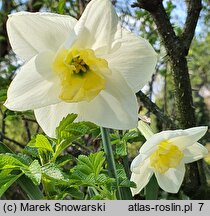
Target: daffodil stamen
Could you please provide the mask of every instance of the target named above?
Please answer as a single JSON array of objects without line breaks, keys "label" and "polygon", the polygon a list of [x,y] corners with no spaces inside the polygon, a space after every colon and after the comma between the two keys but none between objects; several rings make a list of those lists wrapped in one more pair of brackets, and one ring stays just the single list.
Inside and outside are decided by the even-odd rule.
[{"label": "daffodil stamen", "polygon": [[166,140],[167,141],[163,141],[158,144],[157,149],[150,157],[150,163],[151,167],[157,171],[162,174],[166,172],[169,168],[175,168],[178,166],[184,155],[183,155],[182,151],[179,150],[179,148],[168,141]]}]

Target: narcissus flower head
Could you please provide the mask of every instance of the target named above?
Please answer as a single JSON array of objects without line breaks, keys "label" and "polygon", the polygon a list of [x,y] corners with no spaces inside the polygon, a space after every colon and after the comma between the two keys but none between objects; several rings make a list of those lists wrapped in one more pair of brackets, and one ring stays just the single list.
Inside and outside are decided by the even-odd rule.
[{"label": "narcissus flower head", "polygon": [[208,151],[205,147],[197,142],[207,131],[207,127],[202,126],[200,127],[196,127],[184,130],[179,130],[163,131],[159,133],[153,135],[147,136],[147,140],[140,149],[139,154],[132,162],[131,167],[132,174],[131,177],[131,181],[135,182],[138,188],[131,188],[133,195],[138,193],[146,186],[153,174],[154,174],[160,187],[165,191],[171,193],[177,193],[181,186],[185,173],[185,164],[193,162],[198,160],[202,158],[207,155]]},{"label": "narcissus flower head", "polygon": [[78,114],[78,120],[84,120],[93,122],[104,127],[119,129],[125,129],[134,128],[137,124],[137,105],[135,93],[143,87],[149,80],[154,70],[157,58],[156,54],[150,44],[145,40],[122,28],[110,0],[92,0],[88,5],[81,17],[78,21],[70,16],[61,15],[50,13],[34,13],[22,12],[10,15],[7,24],[7,29],[9,38],[13,51],[26,62],[21,68],[12,82],[8,90],[8,98],[5,104],[8,109],[19,111],[34,110],[35,115],[38,122],[46,134],[53,137],[57,126],[63,117],[70,113],[74,113]]}]

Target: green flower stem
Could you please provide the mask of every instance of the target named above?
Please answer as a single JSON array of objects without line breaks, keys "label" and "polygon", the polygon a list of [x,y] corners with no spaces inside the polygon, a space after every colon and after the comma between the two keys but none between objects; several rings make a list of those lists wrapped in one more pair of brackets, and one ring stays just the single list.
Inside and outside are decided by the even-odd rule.
[{"label": "green flower stem", "polygon": [[156,179],[154,175],[153,175],[149,182],[145,188],[145,196],[146,200],[157,200],[158,196],[159,186]]},{"label": "green flower stem", "polygon": [[112,149],[110,139],[109,133],[109,129],[101,127],[102,141],[104,149],[105,152],[108,165],[108,170],[110,177],[117,179],[116,180],[117,186],[117,198],[121,200],[122,198],[119,187],[119,184],[117,174],[116,166]]}]

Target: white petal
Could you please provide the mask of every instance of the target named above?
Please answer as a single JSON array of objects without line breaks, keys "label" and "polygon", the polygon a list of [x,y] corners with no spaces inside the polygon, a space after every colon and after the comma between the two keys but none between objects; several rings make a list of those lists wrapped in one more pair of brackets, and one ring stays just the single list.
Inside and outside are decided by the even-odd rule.
[{"label": "white petal", "polygon": [[191,146],[190,146],[183,150],[184,156],[183,160],[185,164],[186,163],[190,163],[198,160],[204,157],[208,154],[208,150],[202,145],[198,143],[196,143]]},{"label": "white petal", "polygon": [[82,119],[90,121],[100,126],[117,129],[123,130],[137,127],[137,119],[138,121],[137,112],[138,108],[136,99],[135,95],[129,87],[123,78],[119,73],[113,73],[110,79],[107,80],[106,89],[99,94],[96,98],[89,102],[82,102],[78,104],[78,108],[79,114]]},{"label": "white petal", "polygon": [[189,134],[188,136],[194,143],[204,136],[208,129],[208,127],[206,126],[201,126],[199,127],[195,127],[184,130],[186,132]]},{"label": "white petal", "polygon": [[60,86],[58,77],[54,75],[51,69],[51,66],[54,55],[51,51],[46,51],[48,52],[41,53],[33,58],[23,66],[21,68],[12,82],[9,87],[7,95],[7,100],[4,105],[11,110],[22,111],[26,111],[26,110],[38,108],[52,104],[58,103],[60,101],[58,97],[60,92]]},{"label": "white petal", "polygon": [[127,82],[134,92],[138,92],[141,88],[151,80],[152,75],[155,71],[155,67],[157,60],[157,55],[152,47],[144,38],[138,37],[132,33],[126,30],[122,30],[121,37],[113,42],[114,46],[119,48],[114,50],[113,52],[103,56],[109,63],[109,67],[112,69],[116,69],[121,72]]},{"label": "white petal", "polygon": [[133,173],[131,174],[131,178],[130,180],[136,183],[137,188],[131,188],[132,194],[134,195],[139,193],[148,183],[153,174],[153,173],[152,169],[148,168],[149,160],[148,160],[143,164],[144,165],[140,167],[140,171],[139,174]]},{"label": "white petal", "polygon": [[155,172],[155,175],[157,179],[157,181],[160,187],[165,191],[171,193],[177,193],[179,190],[183,181],[185,173],[185,167],[183,162],[181,162],[179,166],[175,169],[174,168],[170,168],[166,173],[162,174]]},{"label": "white petal", "polygon": [[134,158],[131,164],[131,168],[130,166],[131,171],[137,174],[141,173],[140,172],[140,167],[143,166],[144,162],[149,156],[150,155],[146,155],[140,154]]},{"label": "white petal", "polygon": [[169,140],[171,142],[176,145],[182,150],[189,146],[194,144],[195,143],[202,137],[203,137],[206,132],[208,128],[203,126],[201,127],[196,127],[184,130],[183,131],[183,135],[173,138]]},{"label": "white petal", "polygon": [[72,104],[63,102],[57,104],[48,106],[38,109],[34,110],[35,115],[36,119],[40,126],[46,134],[50,137],[56,138],[55,137],[55,130],[56,128],[59,124],[61,120],[69,114],[72,113],[76,113],[77,115],[77,104],[73,103]]},{"label": "white petal", "polygon": [[34,56],[38,53],[47,50],[51,50],[56,51],[65,41],[74,30],[73,29],[77,21],[73,18],[69,16],[60,15],[51,13],[38,13],[21,12],[10,15],[7,24],[7,29],[10,43],[14,52],[18,55],[25,60],[28,60]]},{"label": "white petal", "polygon": [[111,1],[107,0],[92,0],[87,6],[81,17],[75,27],[75,31],[78,35],[78,41],[77,45],[95,50],[102,47],[104,48],[104,52],[107,52],[111,47],[111,42],[113,39],[119,25],[118,18],[112,5]]},{"label": "white petal", "polygon": [[155,134],[144,143],[140,149],[139,153],[140,152],[142,154],[150,154],[154,151],[156,147],[160,142],[168,140],[174,137],[182,135],[187,133],[182,130],[171,130],[167,131],[163,131],[159,133]]}]

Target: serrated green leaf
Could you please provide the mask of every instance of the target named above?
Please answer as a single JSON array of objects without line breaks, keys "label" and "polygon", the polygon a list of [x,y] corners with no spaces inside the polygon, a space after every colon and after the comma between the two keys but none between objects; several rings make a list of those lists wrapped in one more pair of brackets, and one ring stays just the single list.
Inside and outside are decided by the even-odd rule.
[{"label": "serrated green leaf", "polygon": [[90,122],[81,122],[75,123],[73,122],[77,116],[76,114],[71,114],[69,115],[61,121],[59,127],[56,128],[56,130],[57,144],[55,153],[53,156],[54,160],[60,155],[63,150],[64,150],[72,144],[72,142],[85,135],[91,133],[91,131],[92,131],[98,128],[96,125]]},{"label": "serrated green leaf", "polygon": [[127,179],[119,179],[119,186],[122,187],[129,187],[127,188],[134,187],[135,189],[136,185],[134,182],[130,181]]},{"label": "serrated green leaf", "polygon": [[5,173],[0,173],[0,197],[4,194],[7,189],[19,178],[21,177],[22,173],[18,174],[19,175],[14,175],[6,173],[8,174],[6,176]]},{"label": "serrated green leaf", "polygon": [[97,128],[98,127],[94,124],[90,122],[83,122],[85,121],[82,122],[72,123],[68,125],[65,129],[65,131],[70,132],[68,133],[75,135],[73,134],[78,135],[84,135],[88,133],[92,130]]},{"label": "serrated green leaf", "polygon": [[127,179],[127,177],[126,173],[122,164],[116,164],[116,166],[117,174],[118,178]]},{"label": "serrated green leaf", "polygon": [[26,145],[23,151],[24,154],[27,154],[35,158],[37,158],[39,156],[38,151],[38,149],[33,147],[27,146]]},{"label": "serrated green leaf", "polygon": [[95,183],[95,176],[92,172],[90,175],[88,175],[84,181],[85,184],[90,185],[94,185]]},{"label": "serrated green leaf", "polygon": [[56,160],[56,164],[58,164],[58,166],[63,166],[67,163],[73,160],[73,157],[70,155],[65,155],[58,157]]},{"label": "serrated green leaf", "polygon": [[82,171],[78,169],[76,168],[78,167],[74,167],[77,169],[74,169],[72,176],[73,179],[80,180],[85,180],[87,176],[87,174],[86,174]]},{"label": "serrated green leaf", "polygon": [[77,168],[80,170],[84,169],[84,173],[90,174],[93,173],[96,175],[99,175],[100,171],[103,170],[103,164],[105,160],[103,152],[98,152],[96,153],[91,153],[89,156],[81,155],[78,157],[78,163]]},{"label": "serrated green leaf", "polygon": [[90,160],[92,161],[95,172],[95,175],[99,175],[99,174],[103,169],[103,165],[105,161],[104,152],[99,152],[93,156],[93,155],[94,154],[90,155]]},{"label": "serrated green leaf", "polygon": [[[34,200],[43,199],[43,195],[38,186],[35,186],[29,178],[24,175],[21,176],[21,177],[17,179],[17,181],[20,186],[30,199]],[[2,143],[0,141],[0,152],[3,153],[12,153],[11,149],[10,149]],[[9,174],[10,172],[12,170],[9,170]],[[8,171],[7,169],[6,171]]]},{"label": "serrated green leaf", "polygon": [[43,149],[51,152],[54,152],[52,147],[49,141],[44,135],[40,134],[38,134],[35,139],[35,142],[34,140],[29,143],[28,146],[30,147],[34,147],[39,149]]},{"label": "serrated green leaf", "polygon": [[68,181],[68,179],[65,174],[66,173],[63,173],[60,167],[55,164],[51,163],[49,164],[48,164],[42,167],[42,174],[45,175],[46,178],[59,181],[60,180],[64,181]]},{"label": "serrated green leaf", "polygon": [[27,155],[20,153],[16,154],[18,155],[13,155],[13,157],[17,159],[21,162],[27,166],[29,166],[32,162],[34,160],[30,159],[32,158]]},{"label": "serrated green leaf", "polygon": [[126,142],[120,141],[121,142],[117,144],[116,147],[116,153],[117,155],[122,157],[127,155],[127,147]]},{"label": "serrated green leaf", "polygon": [[137,129],[132,129],[134,130],[131,130],[125,133],[122,139],[123,141],[128,142],[143,141],[146,139],[144,138]]},{"label": "serrated green leaf", "polygon": [[30,165],[27,170],[23,169],[22,170],[26,176],[30,178],[35,185],[39,185],[41,181],[41,167],[38,161],[39,160],[34,160]]},{"label": "serrated green leaf", "polygon": [[73,122],[77,117],[77,114],[75,114],[71,113],[73,114],[68,114],[67,116],[63,118],[59,124],[59,125],[56,129],[56,135],[57,139],[60,139],[61,137],[61,132],[65,130],[67,126]]},{"label": "serrated green leaf", "polygon": [[97,176],[96,177],[95,179],[96,181],[99,185],[101,184],[105,184],[106,183],[108,178],[107,177],[105,174],[100,174]]},{"label": "serrated green leaf", "polygon": [[74,198],[78,200],[80,200],[84,199],[84,193],[81,192],[78,188],[70,187],[68,190],[69,195]]},{"label": "serrated green leaf", "polygon": [[9,153],[5,153],[7,154],[0,154],[0,169],[20,169],[18,168],[23,167],[27,168],[27,166],[21,162],[21,161],[16,158],[17,156],[17,155]]}]

